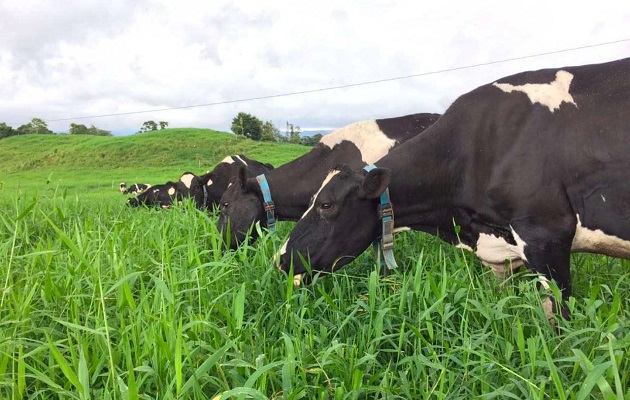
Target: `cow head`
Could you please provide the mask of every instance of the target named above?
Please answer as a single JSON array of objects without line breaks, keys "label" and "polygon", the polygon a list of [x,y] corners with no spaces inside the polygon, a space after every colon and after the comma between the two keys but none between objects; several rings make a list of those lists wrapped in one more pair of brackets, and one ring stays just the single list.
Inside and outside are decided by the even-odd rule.
[{"label": "cow head", "polygon": [[200,179],[202,184],[206,185],[206,188],[209,206],[218,205],[223,195],[238,171],[237,165],[233,163],[221,162],[211,171],[201,176]]},{"label": "cow head", "polygon": [[280,258],[280,270],[289,271],[291,264],[295,275],[306,273],[308,267],[303,263],[308,262],[312,271],[333,271],[347,264],[363,252],[380,234],[380,223],[377,213],[378,198],[388,186],[391,179],[391,170],[380,168],[374,169],[368,173],[354,171],[344,166],[333,169],[325,179],[320,189],[313,198],[309,208],[298,222],[284,246]]},{"label": "cow head", "polygon": [[119,189],[122,195],[126,194],[126,184],[125,182],[121,182],[119,185]]},{"label": "cow head", "polygon": [[[218,228],[223,234],[225,243],[229,243],[229,248],[236,248],[238,244],[244,242],[248,231],[255,222],[260,221],[263,226],[266,226],[265,212],[262,203],[262,194],[258,185],[254,179],[248,179],[247,166],[241,166],[227,189],[221,198],[220,203],[221,210],[218,221]],[[252,230],[251,239],[256,239],[256,231]]]}]

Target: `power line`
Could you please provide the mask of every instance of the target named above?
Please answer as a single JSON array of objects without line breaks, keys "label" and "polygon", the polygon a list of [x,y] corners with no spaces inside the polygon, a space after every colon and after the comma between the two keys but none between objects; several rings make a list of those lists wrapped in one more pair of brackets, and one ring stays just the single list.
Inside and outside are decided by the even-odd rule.
[{"label": "power line", "polygon": [[342,85],[292,92],[254,97],[241,99],[230,100],[194,105],[181,106],[165,108],[117,113],[56,119],[47,120],[46,122],[54,122],[94,118],[99,118],[137,114],[148,113],[213,106],[243,102],[284,97],[314,93],[369,85],[413,78],[475,68],[531,58],[580,50],[625,42],[630,41],[630,39],[622,39],[618,40],[564,49],[539,53],[469,65],[438,70],[402,76]]}]

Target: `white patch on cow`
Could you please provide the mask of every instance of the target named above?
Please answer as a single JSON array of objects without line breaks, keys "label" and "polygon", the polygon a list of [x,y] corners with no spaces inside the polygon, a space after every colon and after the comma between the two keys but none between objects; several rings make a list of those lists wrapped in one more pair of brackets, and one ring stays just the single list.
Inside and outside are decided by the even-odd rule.
[{"label": "white patch on cow", "polygon": [[235,161],[232,156],[228,156],[226,157],[220,162],[224,163],[231,164],[235,162]]},{"label": "white patch on cow", "polygon": [[[211,186],[213,183],[214,182],[210,179],[208,179],[208,181],[206,185],[207,186]],[[228,186],[229,188],[229,185]]]},{"label": "white patch on cow", "polygon": [[548,292],[547,296],[542,302],[542,306],[546,317],[550,321],[554,319],[555,315],[553,308],[553,303],[550,296],[551,296],[549,280],[543,275],[539,275],[538,280],[543,288]]},{"label": "white patch on cow", "polygon": [[508,83],[494,83],[492,84],[505,92],[510,93],[513,91],[519,91],[525,93],[533,104],[538,103],[547,107],[553,113],[564,102],[573,104],[577,107],[569,91],[570,85],[574,75],[566,71],[560,70],[556,74],[556,78],[553,82],[546,84],[528,84],[515,86]]},{"label": "white patch on cow", "polygon": [[460,242],[456,245],[454,246],[457,248],[466,250],[472,252],[474,252],[474,249],[470,246]]},{"label": "white patch on cow", "polygon": [[396,233],[407,231],[409,231],[412,229],[408,227],[397,227],[399,228],[394,228],[393,231],[394,235]]},{"label": "white patch on cow", "polygon": [[322,184],[318,191],[313,196],[309,207],[306,211],[301,218],[302,219],[312,210],[316,201],[317,197],[324,187],[329,183],[332,178],[340,172],[339,170],[333,170],[329,172],[329,173],[326,177],[322,183]]},{"label": "white patch on cow", "polygon": [[609,235],[598,229],[593,230],[582,226],[581,220],[579,214],[576,214],[577,219],[575,235],[572,242],[572,251],[577,252],[592,252],[604,254],[615,257],[624,258],[630,258],[630,241],[625,240],[612,235]]},{"label": "white patch on cow", "polygon": [[395,140],[387,137],[379,128],[377,123],[373,120],[356,122],[336,130],[322,137],[320,142],[332,149],[343,141],[350,141],[359,149],[363,161],[368,165],[374,163],[387,154],[392,147],[396,144]]},{"label": "white patch on cow", "polygon": [[491,234],[480,233],[477,243],[477,249],[475,253],[481,260],[484,265],[491,267],[494,273],[500,281],[505,280],[511,271],[523,265],[527,260],[524,251],[526,244],[514,230],[510,226],[516,245],[509,244],[505,239]]},{"label": "white patch on cow", "polygon": [[287,247],[288,243],[288,238],[284,243],[280,250],[280,254],[281,256],[285,254],[286,252]]},{"label": "white patch on cow", "polygon": [[194,175],[192,174],[185,174],[180,177],[180,181],[189,189],[190,189],[192,181],[192,180],[194,177]]},{"label": "white patch on cow", "polygon": [[172,187],[168,189],[168,194],[172,196],[173,195],[177,192],[176,191],[174,187],[173,189]]},{"label": "white patch on cow", "polygon": [[237,159],[245,165],[247,166],[248,165],[241,157],[237,155],[238,156],[234,156],[232,157]]},{"label": "white patch on cow", "polygon": [[293,281],[294,286],[300,286],[302,282],[302,275],[300,274],[294,276]]}]

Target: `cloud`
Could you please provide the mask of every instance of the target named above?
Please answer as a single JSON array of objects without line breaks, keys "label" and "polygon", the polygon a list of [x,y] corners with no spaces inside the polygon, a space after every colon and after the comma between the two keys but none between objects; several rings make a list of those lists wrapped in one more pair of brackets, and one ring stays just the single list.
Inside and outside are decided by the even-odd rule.
[{"label": "cloud", "polygon": [[[289,1],[214,1],[210,2],[142,0],[136,2],[112,1],[54,3],[28,0],[18,3],[0,2],[0,102],[0,121],[17,127],[35,117],[46,119],[51,129],[64,132],[72,121],[114,131],[137,131],[145,120],[166,120],[173,126],[196,126],[227,130],[238,111],[250,112],[262,120],[271,120],[281,129],[287,121],[303,127],[337,127],[359,120],[403,115],[415,112],[443,112],[457,96],[480,85],[523,70],[601,62],[622,58],[630,54],[629,42],[375,84],[285,97],[167,111],[127,114],[133,112],[221,102],[331,87],[445,70],[627,38],[630,10],[619,1],[605,1],[586,7],[568,1],[552,2],[535,1],[516,9],[513,4],[487,1],[468,2],[450,1],[427,3],[408,1],[316,2],[307,6]],[[78,117],[117,114],[124,115],[82,119]]]}]

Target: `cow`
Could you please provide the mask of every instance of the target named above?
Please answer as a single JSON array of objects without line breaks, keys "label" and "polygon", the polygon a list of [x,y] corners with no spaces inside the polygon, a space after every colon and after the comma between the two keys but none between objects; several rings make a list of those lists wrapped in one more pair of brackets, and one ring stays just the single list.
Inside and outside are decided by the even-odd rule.
[{"label": "cow", "polygon": [[[231,248],[235,248],[247,239],[247,233],[253,224],[260,222],[261,226],[269,228],[269,224],[279,220],[297,221],[308,207],[310,199],[320,186],[330,168],[339,163],[343,162],[357,168],[373,163],[398,145],[421,133],[439,118],[439,114],[427,113],[420,113],[400,117],[361,121],[350,124],[325,135],[313,149],[304,155],[267,173],[259,178],[248,178],[247,168],[240,169],[234,184],[227,189],[221,199],[218,229],[223,232],[224,242]],[[257,232],[253,229],[248,239],[254,242],[257,238]],[[268,190],[266,201],[261,188],[261,184]],[[274,212],[272,218],[267,214],[270,210]],[[262,177],[266,184],[259,182]]]},{"label": "cow", "polygon": [[143,206],[154,206],[164,208],[166,209],[171,207],[176,197],[178,186],[181,187],[181,183],[170,181],[164,184],[155,185],[148,189],[144,192],[135,197],[130,198],[127,200],[127,204],[134,207]]},{"label": "cow", "polygon": [[562,293],[563,302],[545,301],[544,308],[550,319],[560,309],[563,317],[569,318],[566,302],[571,293],[570,252],[589,252],[630,259],[630,68],[630,58],[607,63],[550,69],[519,73],[479,87],[459,97],[436,123],[424,132],[388,153],[368,172],[342,166],[332,170],[282,248],[279,268],[297,275],[307,272],[304,259],[313,271],[332,271],[348,263],[362,252],[380,235],[381,225],[377,212],[380,197],[388,187],[393,212],[394,230],[409,229],[431,233],[448,242],[472,251],[501,278],[523,264],[539,276],[542,286],[547,287],[553,279]]},{"label": "cow", "polygon": [[119,185],[119,189],[122,195],[127,195],[129,194],[138,195],[144,192],[152,186],[149,184],[145,184],[135,183],[128,187],[127,186],[125,182],[121,182]]},{"label": "cow", "polygon": [[168,182],[162,185],[155,185],[153,189],[141,194],[134,199],[129,199],[127,204],[135,206],[143,205],[148,206],[155,206],[163,208],[169,208],[175,203],[180,203],[187,198],[191,198],[198,209],[211,209],[217,204],[230,181],[237,172],[239,167],[246,166],[252,174],[260,174],[274,169],[272,165],[259,162],[242,155],[235,155],[224,158],[212,171],[200,176],[188,171],[183,173],[177,182]]},{"label": "cow", "polygon": [[206,208],[210,209],[219,204],[221,198],[241,167],[246,168],[249,177],[254,177],[261,174],[267,173],[275,168],[270,163],[264,163],[254,160],[243,155],[233,155],[225,158],[211,171],[198,177],[197,185],[191,185],[191,195],[199,208]]}]

